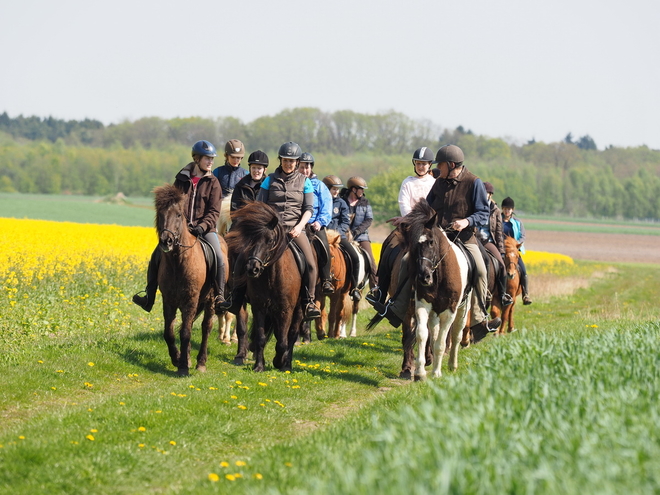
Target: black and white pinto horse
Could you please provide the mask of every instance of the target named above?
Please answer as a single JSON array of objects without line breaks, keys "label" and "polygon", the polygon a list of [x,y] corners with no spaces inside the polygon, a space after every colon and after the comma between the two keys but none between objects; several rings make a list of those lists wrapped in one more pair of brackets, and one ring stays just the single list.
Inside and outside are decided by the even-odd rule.
[{"label": "black and white pinto horse", "polygon": [[426,380],[426,362],[425,351],[428,338],[432,338],[433,348],[433,364],[432,377],[437,378],[441,377],[441,365],[447,343],[447,335],[451,332],[449,366],[452,371],[457,369],[458,363],[457,357],[462,334],[470,309],[471,289],[468,285],[468,261],[459,247],[449,240],[445,232],[437,226],[438,220],[436,213],[423,198],[415,206],[410,214],[405,217],[400,226],[408,249],[408,272],[413,283],[414,316],[416,331],[415,380]]}]

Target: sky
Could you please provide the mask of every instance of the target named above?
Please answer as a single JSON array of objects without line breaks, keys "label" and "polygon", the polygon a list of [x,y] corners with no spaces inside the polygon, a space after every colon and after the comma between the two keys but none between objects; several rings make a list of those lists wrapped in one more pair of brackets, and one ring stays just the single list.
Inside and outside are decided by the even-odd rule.
[{"label": "sky", "polygon": [[346,110],[374,114],[392,110],[451,129],[459,125],[474,132],[520,144],[531,140],[557,142],[570,132],[575,138],[589,134],[600,149],[610,146],[660,148],[660,5],[657,0],[455,0],[323,0],[196,0],[110,0],[0,0],[0,114],[78,119],[91,118],[107,124],[147,117],[235,117],[245,122],[292,107],[315,107],[327,112]]}]

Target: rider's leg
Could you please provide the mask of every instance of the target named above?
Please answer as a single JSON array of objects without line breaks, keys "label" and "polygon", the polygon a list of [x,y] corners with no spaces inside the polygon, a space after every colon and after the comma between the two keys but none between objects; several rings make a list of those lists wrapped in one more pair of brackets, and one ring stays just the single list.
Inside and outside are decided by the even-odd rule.
[{"label": "rider's leg", "polygon": [[473,292],[471,312],[471,317],[472,327],[476,327],[480,325],[486,327],[486,331],[491,331],[498,328],[501,322],[499,318],[489,321],[485,306],[485,302],[487,293],[487,276],[486,267],[478,245],[476,240],[472,242],[465,243],[465,246],[472,255],[475,262],[477,275],[476,282]]},{"label": "rider's leg", "polygon": [[216,304],[216,308],[223,309],[237,316],[243,304],[247,287],[245,283],[239,283],[239,279],[241,279],[245,266],[245,261],[243,253],[241,251],[232,262],[233,269],[231,279],[231,290],[227,299],[223,303]]},{"label": "rider's leg", "polygon": [[320,317],[321,313],[315,303],[315,298],[314,294],[317,277],[317,268],[314,259],[312,249],[307,236],[302,234],[292,240],[301,250],[307,262],[308,268],[307,279],[303,281],[304,288],[302,292],[304,303],[304,318],[308,320],[315,318]]},{"label": "rider's leg", "polygon": [[498,286],[500,291],[503,307],[513,303],[513,298],[506,292],[506,280],[507,278],[505,265],[501,254],[494,244],[488,241],[484,246],[496,259],[499,264],[499,270],[496,269],[496,274]]},{"label": "rider's leg", "polygon": [[325,249],[328,254],[328,258],[326,262],[323,266],[318,266],[321,273],[322,286],[322,290],[324,294],[330,294],[334,292],[334,286],[332,282],[330,271],[331,271],[331,263],[329,246],[327,238],[325,226],[315,233],[315,234],[323,244]]},{"label": "rider's leg", "polygon": [[215,303],[219,304],[225,301],[224,297],[226,273],[226,266],[220,244],[218,234],[215,232],[207,232],[203,237],[213,248],[216,256],[217,267],[215,285],[217,294],[215,298]]},{"label": "rider's leg", "polygon": [[522,296],[523,300],[523,304],[526,305],[532,304],[532,300],[529,296],[528,285],[528,278],[525,265],[521,257],[520,256],[518,264],[521,276]]},{"label": "rider's leg", "polygon": [[161,250],[157,247],[153,252],[149,262],[147,273],[147,285],[145,289],[146,295],[141,297],[139,293],[134,295],[132,299],[135,304],[136,304],[146,311],[150,312],[155,302],[155,299],[158,286],[158,271],[161,255]]}]

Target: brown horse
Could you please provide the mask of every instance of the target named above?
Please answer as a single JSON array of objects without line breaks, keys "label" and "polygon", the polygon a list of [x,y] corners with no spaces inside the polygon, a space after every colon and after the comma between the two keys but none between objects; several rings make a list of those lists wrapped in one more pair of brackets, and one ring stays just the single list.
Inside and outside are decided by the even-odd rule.
[{"label": "brown horse", "polygon": [[317,335],[320,339],[324,337],[325,320],[328,319],[328,336],[331,338],[339,338],[343,332],[343,337],[346,337],[345,330],[350,314],[348,310],[351,300],[349,294],[351,287],[351,282],[346,261],[343,253],[340,247],[341,238],[339,233],[333,230],[328,230],[327,235],[331,259],[331,275],[332,281],[335,291],[327,297],[330,301],[328,314],[326,314],[325,307],[325,297],[322,297],[320,306],[322,313],[320,320],[317,324]]},{"label": "brown horse", "polygon": [[236,263],[239,268],[244,265],[244,273],[234,273],[234,284],[246,284],[246,295],[252,308],[253,319],[252,323],[250,348],[255,357],[254,371],[265,371],[264,349],[270,336],[274,333],[276,340],[276,354],[273,360],[273,365],[282,371],[291,370],[293,348],[299,334],[302,315],[300,296],[302,279],[292,251],[289,247],[289,238],[277,212],[270,206],[261,202],[249,202],[232,214],[232,228],[226,238],[232,252],[241,253]]},{"label": "brown horse", "polygon": [[[189,375],[190,359],[190,344],[192,325],[197,316],[203,311],[202,336],[196,367],[199,371],[206,371],[207,349],[208,338],[213,324],[214,307],[213,302],[214,296],[213,277],[208,274],[202,245],[198,238],[189,233],[185,214],[186,196],[172,184],[154,188],[156,215],[156,227],[159,238],[158,246],[162,252],[158,273],[158,282],[163,301],[164,329],[164,338],[167,344],[172,364],[177,367],[178,375],[185,376]],[[174,325],[177,310],[181,312],[180,343],[180,352],[177,348],[174,330]],[[226,260],[227,244],[220,237],[220,243]]]},{"label": "brown horse", "polygon": [[502,318],[502,323],[498,331],[499,335],[505,333],[504,327],[506,322],[507,327],[506,332],[509,333],[515,331],[513,315],[517,296],[522,293],[521,276],[518,268],[520,255],[519,249],[521,245],[513,238],[509,236],[505,236],[504,242],[505,252],[504,260],[507,274],[507,293],[513,298],[513,304],[506,306],[503,311]]}]

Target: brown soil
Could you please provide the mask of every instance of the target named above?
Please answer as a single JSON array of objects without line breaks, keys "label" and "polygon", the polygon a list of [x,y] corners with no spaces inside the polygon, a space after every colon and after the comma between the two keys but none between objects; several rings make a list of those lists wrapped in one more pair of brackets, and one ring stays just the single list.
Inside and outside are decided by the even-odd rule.
[{"label": "brown soil", "polygon": [[[628,262],[660,264],[660,237],[650,235],[590,233],[527,230],[525,246],[528,250],[565,254],[576,260],[584,260],[614,262]],[[382,242],[391,230],[390,225],[377,225],[369,229],[370,239],[374,242]]]}]

